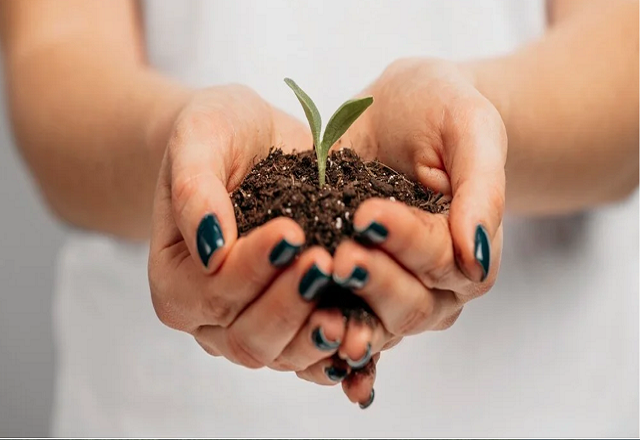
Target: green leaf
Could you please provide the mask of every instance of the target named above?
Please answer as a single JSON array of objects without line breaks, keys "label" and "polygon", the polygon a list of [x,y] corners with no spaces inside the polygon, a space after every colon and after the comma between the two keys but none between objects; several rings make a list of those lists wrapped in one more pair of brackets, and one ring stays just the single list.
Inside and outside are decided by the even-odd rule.
[{"label": "green leaf", "polygon": [[373,97],[368,96],[363,98],[353,99],[346,102],[336,111],[330,119],[325,130],[322,142],[322,152],[325,157],[329,150],[358,118],[373,102]]},{"label": "green leaf", "polygon": [[290,78],[285,78],[284,81],[293,91],[296,95],[303,108],[309,124],[313,137],[314,143],[316,150],[320,148],[321,118],[320,114],[315,104],[309,96]]},{"label": "green leaf", "polygon": [[325,183],[326,163],[329,150],[366,109],[373,103],[373,97],[370,96],[362,98],[350,100],[344,103],[333,115],[330,119],[323,136],[322,141],[320,139],[322,127],[321,118],[320,114],[316,106],[309,96],[290,78],[284,78],[285,83],[293,90],[302,106],[308,121],[312,134],[317,158],[319,187],[322,187]]}]

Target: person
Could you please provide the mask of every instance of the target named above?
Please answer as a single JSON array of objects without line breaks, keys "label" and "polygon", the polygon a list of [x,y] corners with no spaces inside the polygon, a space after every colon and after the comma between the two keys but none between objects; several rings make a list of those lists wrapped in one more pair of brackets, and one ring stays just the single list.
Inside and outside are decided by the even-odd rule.
[{"label": "person", "polygon": [[[74,227],[60,255],[53,313],[58,357],[53,433],[57,436],[558,436],[638,436],[637,243],[638,127],[638,1],[415,1],[362,3],[354,1],[292,2],[284,0],[227,2],[42,0],[1,2],[0,24],[9,107],[16,140],[51,212]],[[273,146],[299,150],[313,146],[296,101],[281,81],[293,77],[313,96],[322,111],[330,111],[350,95],[371,94],[376,102],[344,136],[338,147],[351,146],[365,158],[376,158],[452,199],[449,217],[416,212],[389,200],[369,200],[358,209],[353,222],[364,233],[377,232],[379,244],[371,249],[346,240],[333,255],[314,247],[276,267],[268,259],[278,243],[302,244],[303,232],[291,219],[279,218],[238,239],[229,195],[255,162]],[[316,290],[299,287],[306,273],[322,284],[331,276],[345,280],[357,266],[367,271],[367,283],[354,291],[369,303],[381,322],[375,329],[345,321],[336,310],[317,310],[310,300]],[[394,347],[368,375],[331,369],[331,355],[337,352],[352,365],[379,362],[381,351]],[[314,345],[311,336],[319,328],[323,333],[330,346]],[[329,386],[342,382],[348,401]],[[348,400],[369,409],[360,412]]]}]

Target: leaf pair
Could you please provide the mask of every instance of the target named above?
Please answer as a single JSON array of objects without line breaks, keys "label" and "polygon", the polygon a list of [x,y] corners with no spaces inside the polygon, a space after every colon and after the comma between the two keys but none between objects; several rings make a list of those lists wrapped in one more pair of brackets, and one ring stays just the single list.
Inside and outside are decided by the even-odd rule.
[{"label": "leaf pair", "polygon": [[322,187],[325,183],[326,163],[329,150],[366,109],[373,103],[373,97],[369,96],[362,98],[354,99],[347,101],[333,114],[328,123],[321,140],[322,123],[320,114],[315,104],[309,96],[291,79],[285,78],[285,83],[293,90],[302,106],[309,124],[313,137],[314,145],[317,157],[319,177],[319,186]]}]

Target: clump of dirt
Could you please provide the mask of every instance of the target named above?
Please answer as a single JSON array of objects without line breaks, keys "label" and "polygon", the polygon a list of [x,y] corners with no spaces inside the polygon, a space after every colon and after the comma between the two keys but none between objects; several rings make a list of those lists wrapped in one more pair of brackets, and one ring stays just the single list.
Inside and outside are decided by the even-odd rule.
[{"label": "clump of dirt", "polygon": [[392,199],[432,213],[440,213],[448,211],[448,204],[437,194],[408,179],[403,175],[376,161],[364,163],[352,149],[345,149],[332,152],[328,159],[326,169],[326,184],[321,190],[318,186],[317,160],[314,151],[306,151],[301,153],[285,154],[279,149],[273,149],[267,157],[254,166],[242,183],[232,194],[239,235],[245,235],[252,229],[280,216],[286,216],[295,220],[305,232],[306,238],[305,247],[320,245],[333,254],[339,243],[346,237],[354,237],[353,216],[357,208],[364,200],[374,197]]}]

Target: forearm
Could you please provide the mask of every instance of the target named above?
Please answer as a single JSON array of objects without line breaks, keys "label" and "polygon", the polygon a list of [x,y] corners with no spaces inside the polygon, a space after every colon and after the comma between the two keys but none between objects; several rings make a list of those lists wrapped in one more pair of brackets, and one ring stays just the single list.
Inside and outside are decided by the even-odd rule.
[{"label": "forearm", "polygon": [[169,121],[189,93],[185,89],[154,72],[146,66],[142,45],[133,23],[132,2],[59,2],[8,2],[2,4],[2,30],[6,93],[17,145],[30,168],[49,207],[62,219],[76,226],[131,238],[142,238],[148,234],[152,198],[165,142],[157,121]]},{"label": "forearm", "polygon": [[561,214],[585,209],[626,197],[638,184],[638,2],[599,2],[573,14],[552,27],[542,40],[504,58],[470,63],[465,66],[470,69],[479,90],[496,105],[506,125],[509,141],[507,168],[507,207],[511,212],[534,215]]}]

